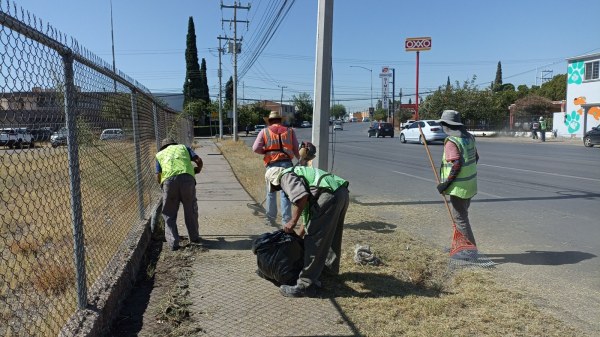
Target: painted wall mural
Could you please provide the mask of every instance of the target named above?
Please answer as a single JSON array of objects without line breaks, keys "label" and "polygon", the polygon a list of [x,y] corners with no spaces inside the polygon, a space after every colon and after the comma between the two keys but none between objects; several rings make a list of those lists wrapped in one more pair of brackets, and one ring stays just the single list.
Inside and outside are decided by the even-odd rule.
[{"label": "painted wall mural", "polygon": [[573,84],[578,85],[582,83],[584,76],[584,72],[585,70],[583,61],[579,61],[577,62],[573,62],[568,65],[568,84]]}]

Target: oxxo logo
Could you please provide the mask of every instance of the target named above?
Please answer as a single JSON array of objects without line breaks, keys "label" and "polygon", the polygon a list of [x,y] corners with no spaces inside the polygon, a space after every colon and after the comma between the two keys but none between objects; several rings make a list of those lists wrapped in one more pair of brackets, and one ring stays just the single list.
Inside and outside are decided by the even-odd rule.
[{"label": "oxxo logo", "polygon": [[431,38],[429,37],[423,37],[419,38],[407,38],[405,42],[405,47],[406,51],[411,51],[430,50],[431,48]]}]

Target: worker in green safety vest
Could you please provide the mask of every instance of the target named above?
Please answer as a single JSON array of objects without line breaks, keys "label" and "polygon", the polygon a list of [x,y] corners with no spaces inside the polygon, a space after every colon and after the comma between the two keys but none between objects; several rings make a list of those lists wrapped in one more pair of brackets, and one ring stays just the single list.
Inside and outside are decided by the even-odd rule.
[{"label": "worker in green safety vest", "polygon": [[540,116],[539,118],[540,130],[540,137],[542,142],[545,142],[545,133],[547,129],[548,125],[547,119],[546,121],[543,116]]},{"label": "worker in green safety vest", "polygon": [[440,171],[440,182],[437,187],[438,192],[450,196],[450,203],[453,217],[458,231],[462,233],[464,237],[474,245],[476,244],[474,235],[472,231],[468,215],[468,211],[471,199],[477,192],[477,164],[479,157],[477,151],[474,137],[466,129],[461,121],[459,112],[452,110],[444,110],[439,122],[447,136],[444,142],[444,151]]},{"label": "worker in green safety vest", "polygon": [[[179,205],[183,203],[185,223],[191,243],[200,243],[198,217],[198,207],[195,188],[196,183],[195,178],[195,174],[199,174],[203,166],[203,162],[199,156],[189,147],[185,145],[176,143],[172,138],[166,138],[162,141],[160,150],[156,155],[156,172],[157,180],[161,187],[162,191],[162,213],[165,223],[165,238],[172,251],[179,250],[179,236],[176,222]],[[193,161],[197,166],[191,165]]]},{"label": "worker in green safety vest", "polygon": [[280,190],[287,195],[293,205],[291,218],[284,226],[283,231],[292,234],[302,215],[304,227],[300,230],[300,234],[304,239],[304,266],[295,285],[280,285],[280,293],[285,297],[310,297],[315,295],[317,289],[322,285],[319,279],[324,268],[329,273],[335,275],[339,273],[343,227],[345,216],[349,203],[348,181],[340,177],[325,171],[309,166],[295,166],[290,168],[271,167],[267,170],[265,178],[270,185],[270,190]]}]

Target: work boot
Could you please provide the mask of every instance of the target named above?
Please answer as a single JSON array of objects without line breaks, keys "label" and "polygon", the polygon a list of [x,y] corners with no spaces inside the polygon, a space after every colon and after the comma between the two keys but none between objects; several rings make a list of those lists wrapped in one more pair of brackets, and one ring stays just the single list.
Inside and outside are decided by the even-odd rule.
[{"label": "work boot", "polygon": [[283,296],[288,297],[314,297],[316,294],[316,287],[313,285],[308,286],[300,285],[291,286],[287,285],[280,285],[280,292]]}]

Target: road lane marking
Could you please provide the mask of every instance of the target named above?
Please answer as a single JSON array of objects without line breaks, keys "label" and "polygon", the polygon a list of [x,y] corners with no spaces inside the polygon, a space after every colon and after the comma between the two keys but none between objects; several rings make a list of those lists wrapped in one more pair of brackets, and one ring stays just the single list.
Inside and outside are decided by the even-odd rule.
[{"label": "road lane marking", "polygon": [[[418,176],[413,175],[406,173],[397,171],[393,171],[391,172],[395,173],[411,177],[417,179],[433,183],[435,184],[437,182],[432,179],[426,178],[425,178]],[[478,195],[479,194],[500,199],[500,198],[504,198],[503,197],[496,195],[487,193],[480,191],[478,191]]]},{"label": "road lane marking", "polygon": [[567,175],[560,174],[547,172],[531,170],[515,168],[506,167],[493,165],[485,164],[478,164],[478,166],[485,166],[503,169],[506,169],[520,171],[534,173],[544,174],[561,177],[578,179],[587,180],[598,182],[600,182],[600,179],[598,179],[582,177]]}]

